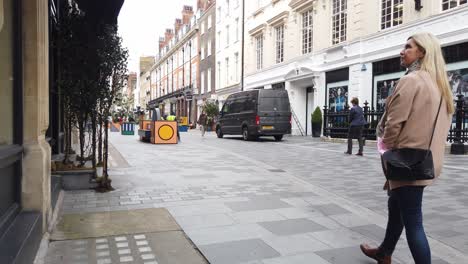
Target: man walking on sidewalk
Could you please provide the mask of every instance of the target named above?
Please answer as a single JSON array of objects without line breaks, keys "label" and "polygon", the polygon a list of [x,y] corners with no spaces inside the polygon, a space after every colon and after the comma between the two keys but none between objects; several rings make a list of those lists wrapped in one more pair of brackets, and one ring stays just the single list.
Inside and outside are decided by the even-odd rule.
[{"label": "man walking on sidewalk", "polygon": [[366,123],[363,112],[363,110],[359,105],[359,100],[357,97],[353,97],[351,101],[352,105],[353,105],[350,111],[349,115],[349,119],[350,125],[348,135],[348,148],[345,154],[352,154],[352,139],[357,138],[359,143],[359,149],[356,155],[363,156],[363,140],[362,135],[364,126]]},{"label": "man walking on sidewalk", "polygon": [[198,123],[200,126],[201,132],[201,136],[204,137],[206,129],[207,121],[207,116],[204,111],[205,110],[203,110],[199,117],[198,122]]}]

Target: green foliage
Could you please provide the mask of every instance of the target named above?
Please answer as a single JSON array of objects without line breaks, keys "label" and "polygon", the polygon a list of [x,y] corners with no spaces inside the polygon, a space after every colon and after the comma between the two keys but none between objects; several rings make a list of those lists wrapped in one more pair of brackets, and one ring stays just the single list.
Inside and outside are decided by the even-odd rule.
[{"label": "green foliage", "polygon": [[210,126],[214,121],[215,117],[218,115],[219,111],[219,106],[215,102],[207,101],[203,107],[203,111],[206,113],[207,117],[207,122]]},{"label": "green foliage", "polygon": [[219,105],[213,102],[206,102],[204,106],[203,105],[203,109],[207,116],[207,117],[211,118],[209,117],[213,118],[218,115],[219,111]]},{"label": "green foliage", "polygon": [[312,123],[322,123],[322,113],[319,107],[316,107],[316,108],[313,113],[312,116]]},{"label": "green foliage", "polygon": [[[107,188],[111,185],[107,177],[107,130],[103,123],[107,124],[113,104],[121,100],[121,91],[126,84],[127,76],[127,70],[128,50],[122,46],[122,39],[118,34],[116,25],[107,24],[102,20],[90,20],[85,13],[77,9],[76,5],[60,5],[60,18],[57,34],[52,35],[52,42],[57,51],[58,64],[60,68],[57,79],[57,85],[61,94],[67,126],[67,138],[71,137],[72,125],[78,127],[80,136],[80,156],[85,156],[85,135],[92,133],[92,154],[94,166],[95,158],[97,126],[99,126],[99,157],[103,156],[101,145],[104,144],[104,177]],[[92,123],[92,132],[87,129],[88,123]],[[71,143],[67,143],[67,153],[69,153]]]}]

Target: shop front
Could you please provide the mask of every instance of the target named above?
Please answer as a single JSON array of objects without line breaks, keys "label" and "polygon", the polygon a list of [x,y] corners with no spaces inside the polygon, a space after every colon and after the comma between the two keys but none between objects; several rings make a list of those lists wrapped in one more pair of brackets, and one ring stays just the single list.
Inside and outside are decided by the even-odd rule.
[{"label": "shop front", "polygon": [[0,3],[0,109],[0,175],[0,238],[4,234],[9,226],[20,210],[22,153],[23,149],[22,144],[22,129],[23,115],[22,111],[21,60],[20,51],[17,47],[21,46],[20,31],[17,23],[19,7],[18,1],[10,0],[2,0]]}]

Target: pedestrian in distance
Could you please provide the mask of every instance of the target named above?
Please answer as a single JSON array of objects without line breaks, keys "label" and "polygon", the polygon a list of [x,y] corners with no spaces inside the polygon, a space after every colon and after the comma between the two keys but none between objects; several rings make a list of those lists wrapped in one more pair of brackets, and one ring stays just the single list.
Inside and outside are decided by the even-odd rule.
[{"label": "pedestrian in distance", "polygon": [[352,153],[353,142],[352,141],[353,139],[357,139],[359,144],[359,149],[356,155],[363,156],[363,138],[362,136],[364,127],[366,123],[363,112],[363,110],[359,105],[359,100],[356,96],[351,99],[352,107],[349,113],[349,119],[350,125],[348,133],[348,147],[345,153],[351,155]]},{"label": "pedestrian in distance", "polygon": [[200,125],[201,132],[201,136],[204,137],[206,129],[207,123],[207,116],[203,110],[202,113],[200,115],[197,123]]},{"label": "pedestrian in distance", "polygon": [[415,149],[428,150],[432,153],[433,171],[432,169],[434,179],[414,180],[408,180],[415,175],[397,175],[399,180],[395,180],[395,169],[390,176],[389,165],[394,166],[384,159],[383,164],[384,173],[387,179],[392,175],[392,179],[385,182],[384,189],[388,191],[388,220],[384,241],[377,247],[373,248],[366,244],[361,244],[360,248],[365,255],[383,264],[391,264],[391,258],[404,227],[408,244],[415,264],[431,264],[431,253],[428,241],[423,226],[422,210],[423,192],[426,186],[430,185],[440,174],[443,164],[446,140],[454,108],[451,88],[447,78],[446,67],[438,39],[430,33],[418,33],[409,37],[400,55],[401,65],[407,68],[407,72],[399,81],[393,93],[387,100],[384,116],[385,122],[380,123],[381,128],[378,129],[380,138],[379,150],[384,156],[403,149]]}]

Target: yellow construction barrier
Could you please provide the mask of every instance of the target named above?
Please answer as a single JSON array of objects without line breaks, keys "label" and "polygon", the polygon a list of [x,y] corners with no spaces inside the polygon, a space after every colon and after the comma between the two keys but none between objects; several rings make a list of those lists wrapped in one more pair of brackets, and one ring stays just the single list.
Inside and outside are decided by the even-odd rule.
[{"label": "yellow construction barrier", "polygon": [[187,126],[188,124],[188,117],[184,116],[182,116],[180,117],[180,121],[179,125],[183,126]]},{"label": "yellow construction barrier", "polygon": [[177,144],[177,129],[178,129],[176,121],[155,121],[155,127],[153,136],[154,140],[154,144]]}]

